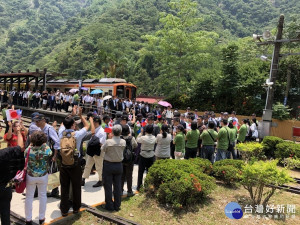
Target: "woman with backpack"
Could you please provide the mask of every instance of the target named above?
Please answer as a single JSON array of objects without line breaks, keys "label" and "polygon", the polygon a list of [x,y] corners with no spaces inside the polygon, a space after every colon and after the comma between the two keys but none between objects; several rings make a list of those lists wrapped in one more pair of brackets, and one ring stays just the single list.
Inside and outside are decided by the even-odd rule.
[{"label": "woman with backpack", "polygon": [[130,136],[130,132],[129,127],[128,125],[122,125],[122,129],[121,138],[125,140],[126,142],[126,146],[124,150],[123,157],[124,155],[123,164],[122,183],[122,191],[124,191],[124,183],[126,179],[127,185],[127,197],[131,197],[134,195],[132,189],[133,172],[134,162],[134,150],[137,146],[138,145],[135,138],[132,136]]},{"label": "woman with backpack", "polygon": [[25,212],[26,224],[32,224],[32,206],[36,185],[38,188],[38,194],[40,203],[39,206],[39,224],[43,224],[45,221],[45,216],[47,200],[48,171],[48,161],[51,156],[52,152],[50,148],[46,143],[47,142],[47,138],[46,134],[42,131],[37,131],[32,134],[30,139],[32,144],[25,151],[25,159],[29,153],[28,160],[26,180],[26,189]]}]

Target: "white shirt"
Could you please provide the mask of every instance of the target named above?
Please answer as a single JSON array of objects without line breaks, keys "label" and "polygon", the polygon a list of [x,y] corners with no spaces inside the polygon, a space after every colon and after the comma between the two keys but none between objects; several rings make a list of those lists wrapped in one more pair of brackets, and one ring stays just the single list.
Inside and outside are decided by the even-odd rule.
[{"label": "white shirt", "polygon": [[97,99],[97,107],[101,107],[103,102],[103,100],[101,99]]},{"label": "white shirt", "polygon": [[86,95],[83,99],[84,103],[91,103],[92,101],[92,97],[88,95]]}]

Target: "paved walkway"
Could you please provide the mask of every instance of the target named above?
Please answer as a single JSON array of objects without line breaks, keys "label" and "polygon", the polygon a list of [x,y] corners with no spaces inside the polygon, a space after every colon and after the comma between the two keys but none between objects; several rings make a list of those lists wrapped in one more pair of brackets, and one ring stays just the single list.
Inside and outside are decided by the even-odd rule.
[{"label": "paved walkway", "polygon": [[[91,206],[95,206],[99,205],[105,201],[104,192],[104,187],[93,188],[92,186],[96,183],[98,179],[97,173],[94,175],[92,175],[87,179],[84,187],[82,187],[82,203],[84,203]],[[62,216],[59,209],[60,200],[56,198],[49,197],[47,200],[46,219],[46,223],[48,223]],[[13,197],[11,203],[11,211],[12,211],[25,218],[25,196],[14,192]],[[39,217],[38,219],[39,211],[39,201],[36,197],[33,202],[33,208],[32,219],[38,223]],[[135,165],[133,175],[133,191],[135,191],[137,182],[138,167],[139,166]],[[126,182],[123,190],[127,190]],[[123,193],[126,194],[126,192]]]}]

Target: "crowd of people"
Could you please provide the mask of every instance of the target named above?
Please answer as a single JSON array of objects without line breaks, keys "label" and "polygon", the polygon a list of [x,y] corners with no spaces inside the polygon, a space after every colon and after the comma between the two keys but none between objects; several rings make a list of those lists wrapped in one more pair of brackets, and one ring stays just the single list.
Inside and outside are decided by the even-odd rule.
[{"label": "crowd of people", "polygon": [[[68,111],[69,103],[72,107],[70,114],[64,119],[62,124],[53,123],[44,115],[36,112],[31,115],[32,121],[28,129],[23,124],[22,119],[14,121],[5,121],[7,126],[3,139],[8,143],[8,148],[0,150],[0,171],[11,171],[0,176],[0,212],[2,224],[9,224],[9,215],[12,187],[7,185],[14,176],[17,170],[24,167],[24,160],[28,155],[28,164],[26,184],[26,197],[25,206],[26,224],[32,224],[32,201],[36,194],[39,198],[39,223],[44,224],[47,201],[47,188],[49,168],[52,162],[59,162],[61,194],[60,209],[62,216],[67,216],[71,206],[74,214],[78,213],[81,206],[81,188],[95,166],[99,181],[93,187],[99,187],[104,186],[105,196],[105,203],[104,208],[109,211],[120,210],[121,204],[121,197],[125,190],[125,182],[127,186],[127,197],[134,196],[132,180],[134,164],[138,164],[138,177],[136,189],[140,190],[143,185],[143,175],[153,164],[157,160],[174,159],[178,160],[199,157],[210,160],[212,162],[229,158],[238,159],[239,154],[235,147],[236,143],[256,140],[258,136],[257,121],[254,113],[251,119],[238,120],[234,111],[229,115],[226,111],[217,118],[213,112],[206,111],[201,116],[196,109],[192,111],[188,106],[184,114],[169,107],[151,106],[147,103],[119,99],[115,96],[105,102],[101,101],[98,110],[92,110],[83,115],[83,109],[78,103],[87,103],[89,94],[78,95],[77,93],[70,95],[68,107],[63,107],[65,95],[61,93],[60,103],[56,102],[57,110],[64,108]],[[28,98],[26,102],[23,97],[22,105],[41,107],[32,99]],[[59,197],[59,192],[57,187],[48,193],[48,197]],[[2,104],[2,114],[5,120],[5,111],[10,107],[5,100]],[[49,97],[58,95],[51,92],[46,101],[42,101],[45,109],[49,103]],[[18,98],[11,98],[13,104],[16,100],[20,105]]]}]

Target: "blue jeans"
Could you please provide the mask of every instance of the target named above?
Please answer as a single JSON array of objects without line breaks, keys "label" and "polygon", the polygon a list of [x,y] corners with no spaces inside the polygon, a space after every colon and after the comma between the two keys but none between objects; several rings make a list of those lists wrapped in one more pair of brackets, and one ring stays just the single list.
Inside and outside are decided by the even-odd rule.
[{"label": "blue jeans", "polygon": [[230,157],[230,152],[226,150],[219,149],[217,150],[216,161],[217,161],[225,159],[229,159]]},{"label": "blue jeans", "polygon": [[210,160],[213,165],[214,161],[214,153],[215,149],[213,145],[203,145],[202,150],[202,156],[205,160],[206,159]]}]

